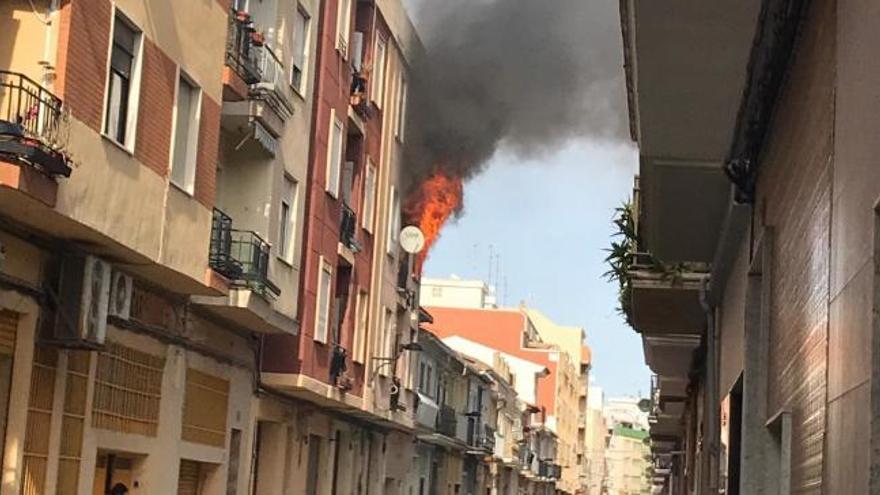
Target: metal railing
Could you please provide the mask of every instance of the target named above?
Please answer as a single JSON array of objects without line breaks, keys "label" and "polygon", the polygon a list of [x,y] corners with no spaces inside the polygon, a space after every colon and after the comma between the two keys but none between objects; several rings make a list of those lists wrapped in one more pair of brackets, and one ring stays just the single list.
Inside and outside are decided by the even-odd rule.
[{"label": "metal railing", "polygon": [[457,417],[455,409],[447,405],[442,405],[437,418],[437,431],[441,434],[453,438],[456,436],[457,430]]},{"label": "metal railing", "polygon": [[340,231],[340,239],[343,244],[344,245],[353,251],[359,251],[360,247],[356,239],[357,225],[357,217],[353,210],[347,205],[343,203],[342,208]]},{"label": "metal railing", "polygon": [[256,31],[250,15],[244,12],[231,9],[229,17],[226,58],[227,64],[248,84],[254,84],[260,81],[262,76],[258,62],[253,36]]},{"label": "metal railing", "polygon": [[213,211],[212,229],[210,243],[209,263],[211,268],[236,283],[244,285],[261,294],[266,295],[270,293],[276,296],[280,294],[280,289],[268,279],[268,267],[270,256],[270,245],[254,232],[233,229],[231,217],[216,208]]},{"label": "metal railing", "polygon": [[288,119],[292,114],[294,109],[286,94],[284,66],[276,54],[269,46],[265,44],[254,48],[261,74],[260,80],[251,87],[251,96],[264,102],[282,119]]},{"label": "metal railing", "polygon": [[494,451],[496,442],[494,429],[488,426],[489,425],[484,425],[483,431],[480,437],[480,446],[490,451]]},{"label": "metal railing", "polygon": [[4,70],[0,70],[0,119],[20,126],[29,136],[50,142],[56,136],[61,115],[62,100],[23,74]]}]

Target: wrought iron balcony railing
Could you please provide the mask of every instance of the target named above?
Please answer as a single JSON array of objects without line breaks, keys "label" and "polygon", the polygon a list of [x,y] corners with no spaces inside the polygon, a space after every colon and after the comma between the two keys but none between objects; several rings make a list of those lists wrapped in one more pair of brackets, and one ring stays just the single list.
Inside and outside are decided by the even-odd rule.
[{"label": "wrought iron balcony railing", "polygon": [[282,119],[287,119],[293,114],[294,108],[287,95],[287,84],[283,64],[275,52],[268,46],[264,44],[253,48],[261,76],[251,88],[251,97],[263,101]]},{"label": "wrought iron balcony railing", "polygon": [[353,210],[347,205],[343,203],[340,230],[340,239],[343,244],[354,252],[360,251],[361,247],[356,239],[357,225],[357,217]]},{"label": "wrought iron balcony railing", "polygon": [[448,437],[455,437],[457,430],[457,418],[456,411],[451,406],[443,405],[440,409],[437,419],[437,432]]},{"label": "wrought iron balcony railing", "polygon": [[261,79],[261,73],[254,40],[257,32],[254,27],[252,19],[248,13],[232,9],[229,15],[229,19],[227,41],[226,62],[247,84],[257,84]]},{"label": "wrought iron balcony railing", "polygon": [[0,70],[0,153],[37,165],[47,174],[69,177],[71,170],[66,159],[59,151],[61,144],[62,100],[22,73]]},{"label": "wrought iron balcony railing", "polygon": [[254,232],[232,229],[232,218],[219,210],[214,208],[210,248],[209,261],[210,267],[235,283],[246,286],[257,292],[266,296],[270,294],[276,296],[280,295],[280,289],[268,279],[268,267],[270,256],[270,245]]}]

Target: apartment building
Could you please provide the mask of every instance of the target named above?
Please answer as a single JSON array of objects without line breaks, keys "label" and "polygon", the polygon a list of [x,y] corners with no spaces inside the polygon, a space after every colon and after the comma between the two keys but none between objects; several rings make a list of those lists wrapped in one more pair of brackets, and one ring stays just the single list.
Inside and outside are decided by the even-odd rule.
[{"label": "apartment building", "polygon": [[602,441],[606,442],[604,448],[605,462],[602,484],[607,493],[631,495],[652,493],[653,466],[651,460],[651,453],[648,414],[642,410],[642,401],[634,397],[613,397],[606,400],[601,411],[607,429]]},{"label": "apartment building", "polygon": [[658,376],[652,434],[659,484],[666,493],[724,491],[728,493],[876,493],[876,400],[872,400],[876,363],[876,289],[878,168],[874,165],[878,64],[868,53],[878,40],[876,4],[841,0],[827,2],[772,1],[715,3],[711,9],[687,2],[659,9],[652,2],[630,1],[621,3],[631,129],[640,151],[639,252],[685,268],[676,285],[643,267],[634,267],[631,277],[631,320],[642,333],[648,364]]},{"label": "apartment building", "polygon": [[2,417],[3,493],[103,493],[124,487],[131,493],[328,493],[408,493],[417,481],[396,454],[412,452],[415,396],[408,373],[419,317],[411,271],[398,251],[400,150],[405,138],[406,64],[418,40],[399,1],[246,0],[172,3],[97,0],[62,2],[4,2],[0,12],[0,56],[0,282],[3,328]]},{"label": "apartment building", "polygon": [[584,454],[586,462],[583,474],[586,487],[586,494],[602,494],[602,488],[605,484],[607,468],[605,459],[605,455],[608,441],[608,424],[604,415],[604,394],[602,388],[595,386],[590,386],[588,394],[587,416]]},{"label": "apartment building", "polygon": [[[133,493],[247,493],[252,487],[249,473],[258,419],[273,399],[258,397],[254,386],[260,335],[297,331],[289,304],[296,298],[296,285],[269,288],[268,247],[245,236],[231,238],[217,226],[217,168],[227,92],[224,64],[233,16],[224,3],[96,2],[5,2],[0,9],[0,31],[4,32],[0,69],[2,201],[4,364],[3,493],[103,493],[121,485]],[[217,254],[224,255],[225,271],[219,269]]]},{"label": "apartment building", "polygon": [[560,416],[556,432],[563,437],[576,439],[559,448],[559,463],[563,466],[561,486],[573,493],[577,493],[584,490],[584,480],[581,475],[586,466],[586,459],[584,455],[584,445],[586,440],[588,388],[591,353],[589,347],[585,346],[586,333],[583,328],[557,324],[546,315],[535,308],[525,308],[526,313],[535,326],[542,340],[556,346],[567,354],[571,366],[561,374],[564,386],[571,390],[562,396],[576,399],[576,403],[564,403],[565,410],[577,411],[569,416]]}]

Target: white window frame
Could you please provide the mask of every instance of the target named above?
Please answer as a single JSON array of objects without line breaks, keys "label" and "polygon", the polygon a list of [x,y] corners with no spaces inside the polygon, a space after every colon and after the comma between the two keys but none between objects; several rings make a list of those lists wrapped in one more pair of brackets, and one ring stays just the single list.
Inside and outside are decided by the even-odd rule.
[{"label": "white window frame", "polygon": [[368,331],[370,302],[369,294],[364,288],[358,288],[356,296],[355,325],[352,360],[364,364],[366,360],[366,344],[368,337]]},{"label": "white window frame", "polygon": [[[311,15],[298,3],[295,14],[302,17],[304,21],[304,33],[299,33],[295,31],[295,22],[292,37],[291,50],[295,50],[298,40],[303,39],[302,54],[292,53],[290,65],[290,86],[296,94],[303,96],[307,93],[310,61],[311,28]],[[296,67],[296,60],[299,55],[302,59],[300,70],[301,75],[298,87],[293,81],[294,67]]]},{"label": "white window frame", "polygon": [[[328,341],[331,323],[331,301],[333,298],[333,269],[323,256],[319,256],[318,277],[316,301],[315,326],[313,340],[326,344]],[[328,293],[323,295],[323,289],[322,278],[326,274],[329,278]],[[325,321],[322,329],[320,321],[320,317],[322,313],[325,315]]]},{"label": "white window frame", "polygon": [[[178,66],[174,93],[174,105],[172,111],[172,118],[171,129],[172,129],[169,158],[169,181],[182,190],[190,195],[194,194],[197,165],[199,138],[201,109],[203,94],[202,88]],[[193,106],[190,110],[191,114],[189,120],[189,131],[186,144],[185,172],[184,183],[181,184],[174,180],[174,163],[177,132],[177,123],[180,83],[182,79],[195,90],[195,95]]]},{"label": "white window frame", "polygon": [[396,118],[395,127],[395,138],[401,143],[403,143],[405,139],[405,130],[408,94],[408,85],[406,77],[402,72],[398,82]]},{"label": "white window frame", "polygon": [[[331,109],[328,143],[325,189],[332,197],[339,198],[339,193],[341,177],[342,162],[344,158],[344,151],[345,129],[344,124],[338,117],[335,109]],[[339,139],[336,143],[335,130],[339,128]],[[338,157],[334,160],[334,151],[338,148]]]},{"label": "white window frame", "polygon": [[400,208],[400,198],[397,189],[393,186],[391,186],[389,197],[389,208],[387,222],[388,233],[386,250],[389,255],[397,254],[397,246],[399,238],[401,221],[400,217],[401,213]]},{"label": "white window frame", "polygon": [[[294,248],[297,240],[296,229],[296,225],[298,193],[298,182],[293,178],[286,174],[283,177],[281,196],[279,204],[278,254],[278,258],[288,264],[293,265],[293,260]],[[286,204],[288,208],[288,217],[286,227],[284,224],[283,211]]]},{"label": "white window frame", "polygon": [[352,0],[338,0],[337,5],[337,25],[336,48],[344,59],[348,60],[350,47],[350,38],[352,9],[353,7]]},{"label": "white window frame", "polygon": [[[382,109],[385,87],[385,75],[387,60],[388,42],[377,31],[373,55],[373,77],[371,87],[371,99],[377,108]],[[379,47],[382,46],[381,57],[379,55]]]},{"label": "white window frame", "polygon": [[372,233],[374,229],[376,210],[377,180],[377,171],[371,157],[368,156],[364,179],[363,205],[362,208],[363,213],[362,228],[368,232]]},{"label": "white window frame", "polygon": [[[105,81],[101,121],[101,135],[108,140],[129,153],[134,154],[137,136],[137,128],[141,88],[144,42],[143,30],[138,26],[113,3],[109,31],[110,35],[107,50],[107,60],[105,68]],[[126,118],[126,143],[120,143],[114,137],[107,133],[107,112],[110,98],[111,62],[115,31],[115,22],[118,17],[136,33],[134,60],[132,62],[132,74],[127,102],[128,112]]]}]

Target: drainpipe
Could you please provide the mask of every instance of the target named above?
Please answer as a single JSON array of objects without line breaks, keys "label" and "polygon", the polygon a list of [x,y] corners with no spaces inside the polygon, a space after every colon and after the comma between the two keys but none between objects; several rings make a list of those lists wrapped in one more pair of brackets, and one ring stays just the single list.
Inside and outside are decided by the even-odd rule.
[{"label": "drainpipe", "polygon": [[718,493],[718,467],[720,436],[720,423],[719,418],[720,402],[718,380],[718,367],[719,363],[717,331],[715,312],[716,306],[709,300],[709,287],[710,279],[707,275],[703,280],[700,290],[700,303],[706,315],[706,355],[704,381],[705,385],[704,398],[704,426],[703,430],[704,444],[700,484],[702,493]]}]

